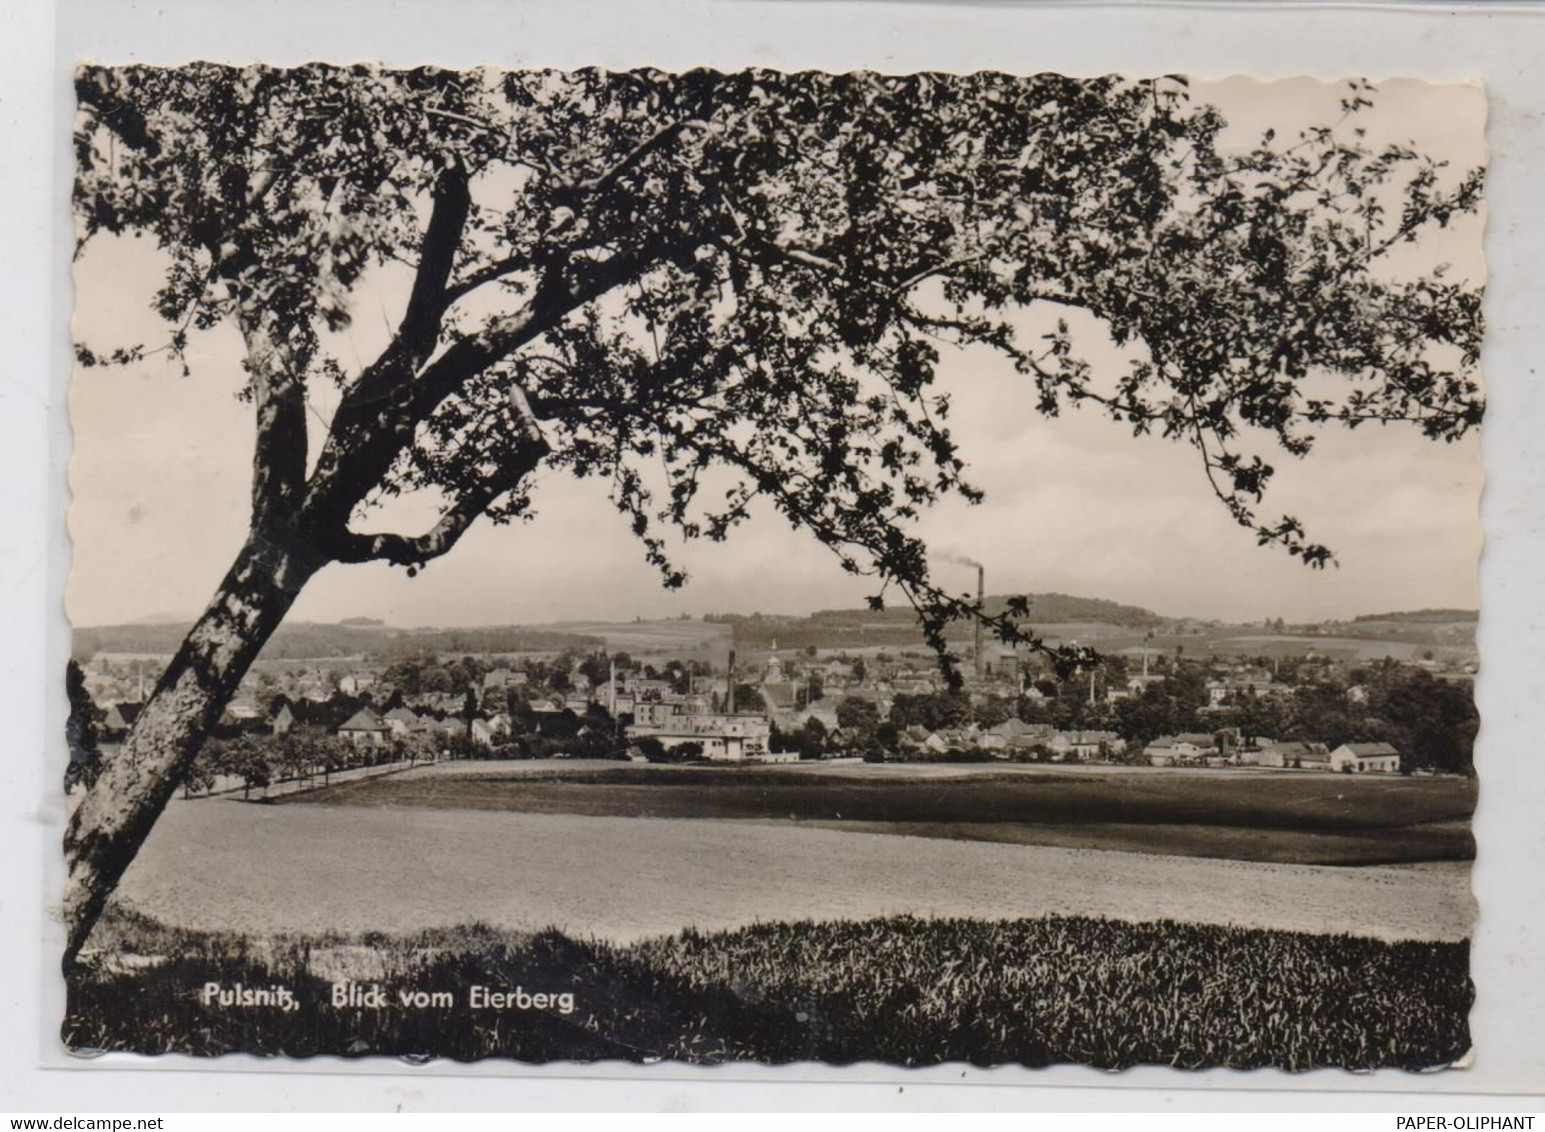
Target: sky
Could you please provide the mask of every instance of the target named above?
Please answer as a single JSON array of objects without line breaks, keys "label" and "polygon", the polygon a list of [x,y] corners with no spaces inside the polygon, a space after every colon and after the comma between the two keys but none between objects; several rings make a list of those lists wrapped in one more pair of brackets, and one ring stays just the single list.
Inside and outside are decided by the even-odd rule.
[{"label": "sky", "polygon": [[[1402,427],[1326,431],[1308,460],[1266,453],[1279,470],[1261,515],[1293,514],[1337,554],[1337,567],[1313,572],[1275,548],[1259,548],[1211,495],[1194,448],[1131,432],[1088,409],[1048,420],[1037,415],[1023,378],[984,351],[946,357],[939,384],[953,399],[952,429],[986,502],[944,501],[917,528],[935,551],[937,579],[963,591],[974,584],[973,572],[945,561],[951,555],[981,560],[991,593],[1061,592],[1138,604],[1168,615],[1239,621],[1314,621],[1396,609],[1476,606],[1481,470],[1478,438],[1437,445]],[[130,368],[76,369],[69,394],[76,446],[71,465],[73,566],[66,604],[76,625],[121,623],[163,616],[191,617],[205,604],[243,541],[247,522],[253,428],[250,408],[234,397],[241,381],[239,336],[224,326],[193,337],[189,377],[159,356]],[[367,615],[401,626],[503,624],[734,612],[799,613],[861,604],[876,583],[844,574],[830,553],[765,508],[723,544],[693,543],[675,551],[691,578],[683,590],[666,591],[600,485],[538,471],[535,520],[515,526],[474,525],[453,552],[412,577],[382,564],[327,567],[300,596],[290,619],[324,621]],[[162,262],[145,241],[95,241],[75,266],[76,337],[99,349],[167,336],[148,306]],[[1478,88],[1393,81],[1381,84],[1374,111],[1361,116],[1371,142],[1408,141],[1463,168],[1484,163],[1484,101]],[[1231,124],[1225,140],[1252,141],[1270,124],[1280,135],[1335,118],[1344,87],[1306,80],[1269,84],[1235,79],[1192,85],[1195,97],[1217,104]],[[400,310],[401,281],[385,280],[356,299],[354,325],[332,342],[345,366],[366,364]],[[1459,277],[1482,280],[1481,219],[1455,223],[1439,242],[1406,252],[1415,268],[1448,261]],[[414,532],[433,522],[434,500],[416,500],[387,515],[393,527]],[[1123,364],[1095,327],[1077,327],[1084,355],[1098,368]],[[331,407],[318,401],[316,426]]]}]

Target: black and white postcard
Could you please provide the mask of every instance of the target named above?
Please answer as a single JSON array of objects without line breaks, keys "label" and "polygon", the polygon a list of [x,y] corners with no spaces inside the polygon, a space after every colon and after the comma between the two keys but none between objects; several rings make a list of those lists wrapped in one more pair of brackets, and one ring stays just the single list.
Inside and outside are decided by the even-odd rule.
[{"label": "black and white postcard", "polygon": [[63,1044],[72,1051],[572,1062],[617,1061],[1438,1069],[1470,1057],[1473,813],[1486,95],[1479,86],[1422,82],[983,73],[387,69],[367,64],[143,66],[103,60],[76,71],[74,325],[69,694]]}]

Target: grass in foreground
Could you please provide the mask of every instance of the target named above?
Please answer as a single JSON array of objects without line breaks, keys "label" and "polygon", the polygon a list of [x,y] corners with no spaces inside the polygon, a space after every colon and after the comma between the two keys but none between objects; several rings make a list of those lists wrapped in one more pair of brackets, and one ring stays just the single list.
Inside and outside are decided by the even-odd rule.
[{"label": "grass in foreground", "polygon": [[[100,949],[71,979],[62,1039],[71,1049],[158,1053],[501,1058],[522,1060],[877,1061],[910,1066],[959,1061],[981,1065],[1077,1062],[1110,1069],[1155,1062],[1179,1067],[1421,1069],[1448,1064],[1468,1051],[1468,943],[1385,943],[1367,939],[1163,923],[1135,924],[1080,918],[995,921],[894,918],[857,922],[769,924],[704,936],[692,931],[628,946],[574,940],[556,932],[518,934],[480,926],[401,937],[289,937],[271,940],[178,931],[118,910],[93,939]],[[388,1003],[382,1010],[331,1006],[338,955],[369,961]],[[286,984],[300,1003],[299,1010],[205,1006],[198,993],[210,981],[252,987]],[[472,986],[573,996],[573,1011],[469,1009]],[[453,1006],[418,1010],[396,1005],[399,990],[451,992]],[[108,956],[164,956],[127,970]]]}]

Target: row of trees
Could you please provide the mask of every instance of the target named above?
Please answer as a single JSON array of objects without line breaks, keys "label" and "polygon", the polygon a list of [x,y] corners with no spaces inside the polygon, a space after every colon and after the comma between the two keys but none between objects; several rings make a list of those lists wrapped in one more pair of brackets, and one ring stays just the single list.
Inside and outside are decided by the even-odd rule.
[{"label": "row of trees", "polygon": [[604,687],[613,673],[635,672],[647,680],[666,680],[675,694],[687,694],[694,679],[711,674],[710,666],[699,660],[672,658],[659,665],[636,660],[626,651],[611,653],[598,649],[582,653],[570,650],[550,658],[526,657],[512,663],[503,663],[485,656],[469,655],[444,661],[427,654],[399,659],[381,673],[378,683],[407,697],[431,694],[464,695],[470,691],[481,697],[486,676],[502,666],[521,672],[526,678],[519,695],[568,694],[576,689],[575,675],[583,676],[591,688]]},{"label": "row of trees", "polygon": [[184,797],[213,790],[223,779],[237,779],[242,783],[244,797],[250,797],[252,791],[285,782],[297,782],[304,786],[328,783],[334,773],[360,768],[402,762],[432,761],[438,756],[440,744],[428,734],[414,734],[393,738],[380,745],[356,744],[332,735],[298,729],[281,736],[244,733],[232,739],[214,739],[205,744],[184,783]]}]

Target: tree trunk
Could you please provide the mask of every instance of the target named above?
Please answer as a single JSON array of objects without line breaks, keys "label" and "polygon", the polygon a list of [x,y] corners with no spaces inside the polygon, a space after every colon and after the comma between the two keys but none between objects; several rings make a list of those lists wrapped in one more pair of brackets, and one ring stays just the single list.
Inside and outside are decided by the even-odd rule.
[{"label": "tree trunk", "polygon": [[294,542],[253,531],[209,605],[164,672],[117,755],[105,763],[98,778],[84,796],[68,824],[64,844],[68,873],[64,905],[68,933],[64,964],[68,972],[116,886],[213,729],[256,655],[283,619],[304,584],[326,561]]}]

